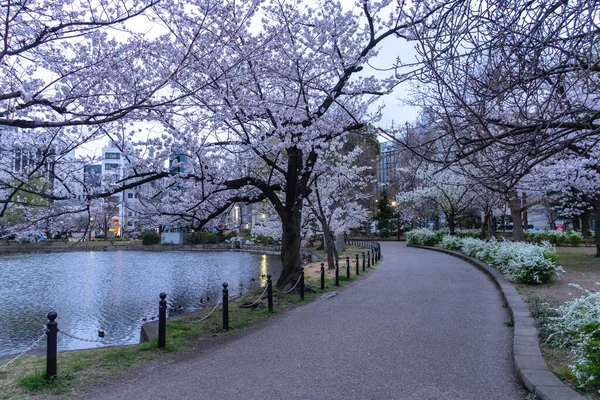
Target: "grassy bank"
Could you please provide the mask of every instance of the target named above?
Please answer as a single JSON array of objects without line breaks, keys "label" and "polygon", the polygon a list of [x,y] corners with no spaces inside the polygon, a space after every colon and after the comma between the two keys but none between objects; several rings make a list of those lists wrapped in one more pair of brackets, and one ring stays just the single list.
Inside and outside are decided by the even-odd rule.
[{"label": "grassy bank", "polygon": [[[329,292],[336,291],[334,270],[326,270],[325,290],[320,290],[320,262],[305,265],[305,278],[306,293],[303,303],[297,291],[285,295],[274,290],[274,314],[268,312],[266,295],[252,308],[242,308],[237,306],[254,302],[263,291],[257,290],[231,302],[229,308],[230,331],[222,331],[222,308],[218,307],[209,318],[201,322],[183,322],[200,318],[209,311],[187,315],[179,320],[175,319],[168,320],[166,349],[162,350],[157,349],[157,339],[138,345],[88,350],[63,352],[58,354],[58,379],[49,383],[45,378],[45,356],[24,356],[0,372],[0,400],[17,399],[46,398],[80,391],[84,388],[101,382],[124,373],[149,362],[156,360],[176,359],[192,352],[197,348],[207,348],[206,344],[216,340],[225,340],[276,315],[296,306],[310,302]],[[350,247],[341,255],[340,270],[340,287],[359,279],[355,275],[355,265],[351,263],[351,278],[346,280],[345,267],[346,254],[352,261],[356,254],[367,250],[360,248]],[[369,269],[363,273],[361,257],[361,276],[368,273]]]},{"label": "grassy bank", "polygon": [[[570,386],[576,388],[576,380],[569,367],[570,359],[570,352],[568,348],[560,347],[558,343],[554,343],[550,334],[545,327],[549,321],[556,313],[553,309],[568,300],[583,295],[580,290],[570,285],[572,283],[579,285],[587,290],[600,290],[596,282],[600,282],[600,258],[595,257],[596,248],[587,247],[557,247],[558,263],[567,271],[560,280],[554,280],[545,285],[517,285],[517,289],[528,304],[532,315],[537,321],[541,349],[547,363],[554,373]],[[587,399],[600,400],[599,388],[592,387],[579,390]]]}]

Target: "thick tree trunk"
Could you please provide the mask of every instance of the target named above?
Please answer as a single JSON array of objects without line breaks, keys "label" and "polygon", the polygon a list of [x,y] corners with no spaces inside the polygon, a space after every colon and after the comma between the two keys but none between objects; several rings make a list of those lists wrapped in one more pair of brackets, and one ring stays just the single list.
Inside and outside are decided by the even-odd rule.
[{"label": "thick tree trunk", "polygon": [[437,216],[435,216],[433,220],[434,220],[434,230],[440,230],[440,219],[439,215]]},{"label": "thick tree trunk", "polygon": [[582,235],[585,237],[589,237],[591,228],[590,221],[590,216],[589,212],[586,212],[581,215],[581,225]]},{"label": "thick tree trunk", "polygon": [[277,282],[277,286],[284,287],[289,284],[291,285],[295,284],[298,278],[301,265],[300,251],[301,247],[301,233],[300,226],[301,216],[300,212],[290,212],[281,216],[282,228],[282,245],[281,249],[282,271]]},{"label": "thick tree trunk", "polygon": [[600,257],[600,207],[596,206],[594,206],[594,228],[596,239],[595,237],[596,247],[596,257]]},{"label": "thick tree trunk", "polygon": [[515,191],[509,193],[509,203],[512,221],[513,223],[513,240],[518,241],[523,241],[524,237],[522,223],[522,212],[521,199]]},{"label": "thick tree trunk", "polygon": [[580,219],[579,215],[572,215],[571,220],[572,220],[573,228],[574,231],[579,231],[581,230]]},{"label": "thick tree trunk", "polygon": [[456,226],[456,217],[453,213],[449,213],[447,216],[447,221],[450,235],[454,235],[455,234]]}]

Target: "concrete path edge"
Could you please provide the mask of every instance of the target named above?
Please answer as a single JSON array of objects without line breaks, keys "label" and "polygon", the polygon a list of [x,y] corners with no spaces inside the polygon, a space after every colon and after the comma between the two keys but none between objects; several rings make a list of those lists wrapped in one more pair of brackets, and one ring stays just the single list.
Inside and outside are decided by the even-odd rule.
[{"label": "concrete path edge", "polygon": [[530,392],[536,395],[537,400],[585,400],[585,397],[566,385],[550,370],[542,356],[537,335],[537,330],[534,319],[530,315],[528,307],[523,301],[512,284],[505,278],[501,272],[479,260],[458,252],[432,247],[408,245],[410,247],[436,251],[455,256],[468,262],[489,276],[498,286],[511,314],[514,328],[513,347],[513,355],[515,367],[519,378]]}]

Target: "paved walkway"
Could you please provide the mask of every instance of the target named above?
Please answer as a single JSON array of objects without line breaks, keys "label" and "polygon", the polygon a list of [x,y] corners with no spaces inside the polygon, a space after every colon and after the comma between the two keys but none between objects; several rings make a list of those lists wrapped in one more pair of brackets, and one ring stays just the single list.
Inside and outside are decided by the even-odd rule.
[{"label": "paved walkway", "polygon": [[437,252],[408,248],[402,243],[382,243],[383,262],[378,270],[355,284],[343,288],[336,297],[294,310],[257,329],[203,352],[166,365],[152,365],[116,381],[79,395],[86,399],[379,399],[523,400],[527,395],[517,380],[511,356],[512,331],[503,324],[510,318],[497,289],[485,275],[464,261]]}]

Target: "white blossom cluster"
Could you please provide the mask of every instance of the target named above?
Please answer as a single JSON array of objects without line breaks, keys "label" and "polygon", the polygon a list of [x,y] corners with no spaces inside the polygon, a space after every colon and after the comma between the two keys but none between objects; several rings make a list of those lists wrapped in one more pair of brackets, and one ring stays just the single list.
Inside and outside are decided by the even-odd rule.
[{"label": "white blossom cluster", "polygon": [[573,359],[570,368],[581,385],[600,385],[600,292],[587,290],[576,284],[570,284],[585,292],[585,295],[566,302],[555,310],[560,316],[551,318],[550,328],[563,345],[571,347]]},{"label": "white blossom cluster", "polygon": [[564,271],[562,267],[557,264],[554,247],[545,241],[540,245],[516,242],[502,241],[486,241],[478,239],[446,236],[442,240],[442,247],[446,249],[460,251],[470,256],[486,262],[498,268],[508,279],[516,282],[533,284],[546,283],[553,277],[560,277]]},{"label": "white blossom cluster", "polygon": [[440,232],[443,236],[443,231],[438,231],[436,232],[426,228],[412,230],[406,233],[406,237],[407,243],[411,245],[432,246],[440,242]]}]

